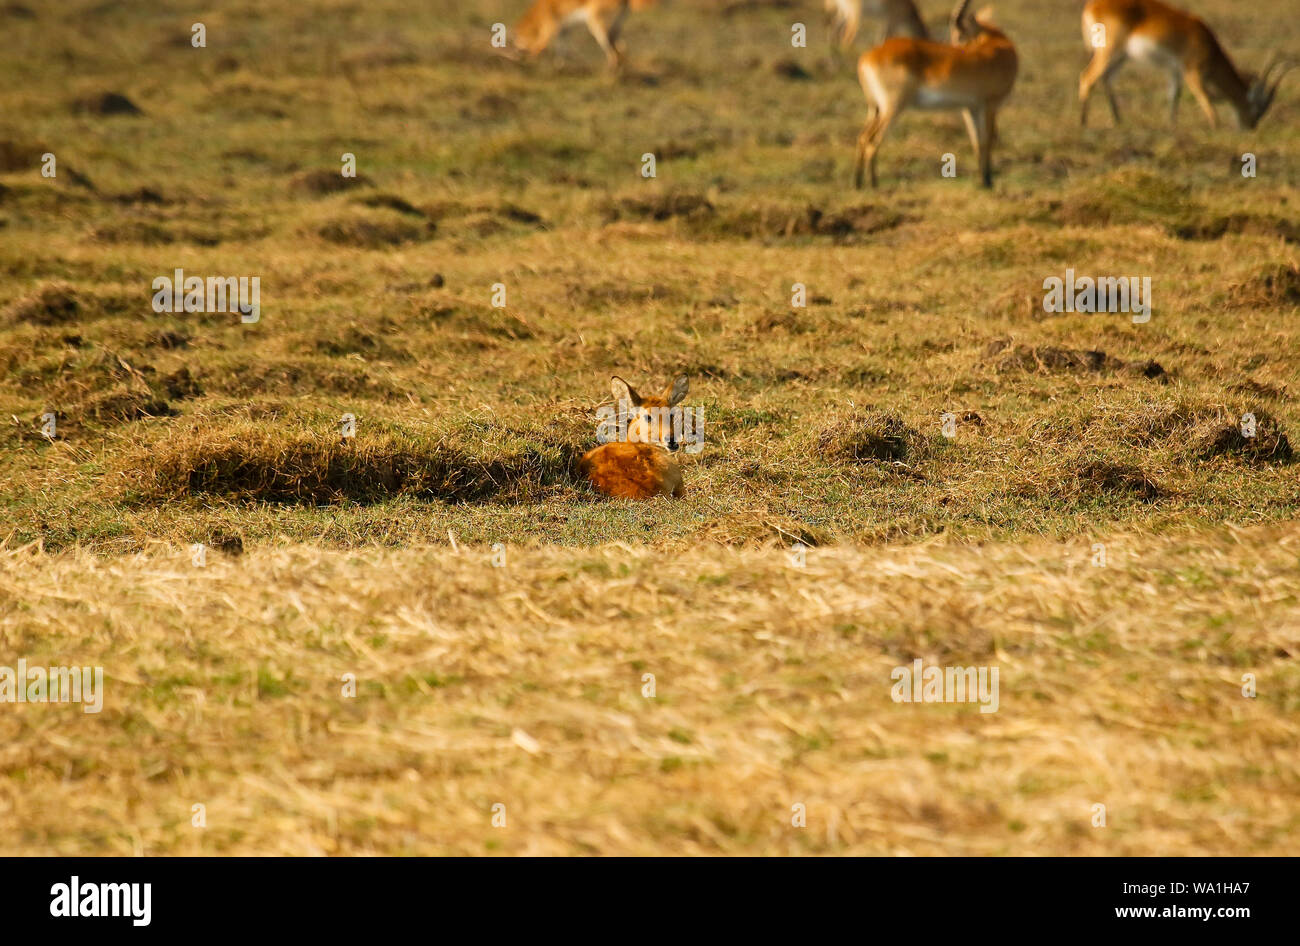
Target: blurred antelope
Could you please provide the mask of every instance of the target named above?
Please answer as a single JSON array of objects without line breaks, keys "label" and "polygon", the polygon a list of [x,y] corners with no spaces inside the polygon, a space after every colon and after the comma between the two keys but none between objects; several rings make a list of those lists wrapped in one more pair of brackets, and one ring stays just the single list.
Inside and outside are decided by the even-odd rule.
[{"label": "blurred antelope", "polygon": [[660,495],[683,496],[684,490],[681,469],[672,455],[681,445],[676,438],[669,409],[676,408],[688,393],[688,377],[679,374],[661,396],[641,396],[618,376],[611,378],[611,388],[619,414],[626,412],[627,426],[626,439],[606,443],[584,454],[578,467],[597,490],[611,496],[645,500]]},{"label": "blurred antelope", "polygon": [[[1089,96],[1099,81],[1103,84],[1116,124],[1121,118],[1111,84],[1112,75],[1130,58],[1165,69],[1169,74],[1170,121],[1175,123],[1180,92],[1184,80],[1213,128],[1218,126],[1212,98],[1226,99],[1236,113],[1239,127],[1252,130],[1272,103],[1284,75],[1296,63],[1275,55],[1260,77],[1237,71],[1211,30],[1202,20],[1156,0],[1090,0],[1083,10],[1082,25],[1085,44],[1094,52],[1091,60],[1079,79],[1080,123],[1086,126]],[[1274,68],[1282,67],[1274,78]]]},{"label": "blurred antelope", "polygon": [[825,8],[831,20],[831,40],[845,50],[850,47],[858,31],[863,13],[885,19],[883,39],[899,36],[928,39],[929,35],[913,0],[825,0]]},{"label": "blurred antelope", "polygon": [[516,51],[529,58],[539,55],[557,34],[570,24],[583,20],[606,56],[609,67],[619,69],[625,60],[619,37],[628,10],[641,10],[653,4],[656,0],[536,0],[515,26],[513,44]]},{"label": "blurred antelope", "polygon": [[953,14],[950,27],[951,45],[902,37],[890,39],[861,56],[858,67],[859,78],[871,112],[858,142],[854,186],[862,188],[864,166],[869,165],[872,187],[877,186],[876,153],[892,122],[908,107],[924,109],[961,109],[979,163],[982,185],[992,187],[991,152],[997,139],[996,113],[1014,85],[1018,69],[1017,49],[1006,35],[989,21],[990,7],[971,17],[967,10],[970,0],[960,0]]}]

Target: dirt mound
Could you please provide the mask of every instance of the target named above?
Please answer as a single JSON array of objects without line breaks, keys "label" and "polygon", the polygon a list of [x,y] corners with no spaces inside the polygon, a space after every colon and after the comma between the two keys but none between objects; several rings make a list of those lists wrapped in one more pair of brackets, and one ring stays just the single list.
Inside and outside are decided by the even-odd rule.
[{"label": "dirt mound", "polygon": [[1009,339],[997,339],[985,347],[984,354],[985,361],[993,361],[999,370],[1016,370],[1045,372],[1069,371],[1122,372],[1150,379],[1167,380],[1167,374],[1162,365],[1151,359],[1127,361],[1114,357],[1101,350],[1086,350],[1068,349],[1051,346],[1027,346],[1013,344]]},{"label": "dirt mound", "polygon": [[854,237],[866,236],[890,230],[900,225],[904,219],[901,214],[871,205],[862,205],[831,211],[810,205],[803,208],[768,206],[728,213],[719,219],[713,230],[724,235],[752,238],[811,236],[827,236],[842,242]]},{"label": "dirt mound", "polygon": [[490,348],[502,341],[518,341],[536,337],[536,331],[518,314],[485,306],[471,309],[451,307],[436,303],[424,310],[433,323],[441,325],[458,333],[462,342],[473,348]]},{"label": "dirt mound", "polygon": [[425,212],[398,196],[385,193],[380,193],[356,198],[354,202],[367,207],[388,209],[404,214],[423,218],[427,216]]},{"label": "dirt mound", "polygon": [[627,219],[636,219],[662,221],[677,218],[692,218],[713,216],[715,207],[705,195],[686,191],[670,191],[643,198],[631,197],[611,202],[605,208],[606,222]]},{"label": "dirt mound", "polygon": [[157,382],[168,398],[179,400],[201,396],[203,391],[198,379],[192,374],[188,366],[183,366],[174,372],[161,376]]},{"label": "dirt mound", "polygon": [[479,237],[489,237],[512,229],[525,228],[544,230],[550,226],[542,215],[508,202],[472,203],[457,201],[442,201],[419,208],[423,213],[449,234]]},{"label": "dirt mound", "polygon": [[1234,285],[1229,292],[1227,303],[1231,308],[1257,308],[1300,305],[1300,265],[1279,263],[1262,269],[1244,282]]},{"label": "dirt mound", "polygon": [[1086,186],[1081,185],[1061,197],[1048,200],[1041,210],[1045,217],[1063,226],[1091,227],[1124,224],[1149,224],[1169,228],[1169,221],[1185,222],[1198,218],[1203,209],[1193,201],[1190,188],[1164,175],[1159,175],[1144,169],[1122,167],[1110,176],[1100,178]]},{"label": "dirt mound", "polygon": [[1107,440],[1146,448],[1156,446],[1175,437],[1185,443],[1197,426],[1219,415],[1218,409],[1199,403],[1180,401],[1168,406],[1158,406],[1145,403],[1117,411],[1097,425],[1099,436]]},{"label": "dirt mound", "polygon": [[209,535],[208,540],[205,544],[209,547],[231,557],[241,557],[245,551],[243,538],[237,533],[219,529],[214,531]]},{"label": "dirt mound", "polygon": [[482,95],[475,101],[473,108],[463,108],[460,113],[465,117],[476,117],[488,119],[498,119],[513,116],[518,114],[520,106],[515,98],[505,95],[490,92]]},{"label": "dirt mound", "polygon": [[722,15],[729,17],[741,13],[763,9],[779,10],[784,9],[791,9],[797,6],[796,0],[731,0],[722,7]]},{"label": "dirt mound", "polygon": [[909,426],[898,415],[869,409],[860,409],[827,425],[819,434],[817,445],[823,455],[846,461],[878,461],[912,463],[925,459],[930,453],[930,444],[920,432]]},{"label": "dirt mound", "polygon": [[651,150],[659,161],[664,161],[678,159],[692,159],[716,150],[719,144],[718,139],[706,138],[673,139],[666,141]]},{"label": "dirt mound", "polygon": [[[1144,225],[1158,227],[1177,239],[1192,241],[1215,241],[1229,234],[1281,238],[1290,243],[1300,241],[1300,223],[1277,214],[1218,213],[1197,201],[1190,186],[1144,169],[1122,168],[1112,174],[1041,205],[1041,216],[1066,226]],[[1114,156],[1116,164],[1123,164],[1133,157],[1151,157],[1147,154],[1120,153]]]},{"label": "dirt mound", "polygon": [[775,75],[787,79],[797,81],[806,81],[813,78],[812,74],[805,69],[796,59],[786,57],[773,63],[772,70]]},{"label": "dirt mound", "polygon": [[4,312],[4,324],[60,325],[75,321],[83,314],[83,305],[78,293],[69,286],[62,283],[51,283],[38,288],[35,292],[12,303]]},{"label": "dirt mound", "polygon": [[296,395],[305,390],[314,390],[338,395],[363,396],[382,400],[405,398],[407,391],[389,376],[377,376],[368,371],[365,364],[349,359],[329,359],[317,357],[290,356],[281,358],[271,357],[240,359],[231,363],[226,370],[205,375],[205,383],[211,392],[239,398],[247,398],[268,395]]},{"label": "dirt mound", "polygon": [[104,117],[126,115],[134,116],[143,114],[142,110],[126,96],[118,92],[109,92],[92,93],[75,99],[71,105],[74,112]]},{"label": "dirt mound", "polygon": [[171,330],[161,330],[152,337],[151,343],[166,350],[184,349],[189,347],[191,337],[186,334]]},{"label": "dirt mound", "polygon": [[0,313],[0,325],[32,324],[46,326],[65,325],[73,322],[82,323],[105,317],[140,311],[141,304],[138,293],[133,287],[103,288],[93,293],[74,288],[62,282],[49,282],[39,286],[29,294],[14,301]]},{"label": "dirt mound", "polygon": [[1241,213],[1224,215],[1202,215],[1188,222],[1174,225],[1169,229],[1173,235],[1183,240],[1215,240],[1229,234],[1237,234],[1281,238],[1290,243],[1300,242],[1300,222],[1271,215],[1256,215]]},{"label": "dirt mound", "polygon": [[1287,400],[1289,396],[1286,385],[1276,385],[1251,379],[1246,380],[1232,385],[1230,389],[1236,392],[1274,400]]},{"label": "dirt mound", "polygon": [[592,282],[570,283],[565,287],[566,298],[579,306],[599,308],[653,302],[684,301],[686,294],[675,287],[661,283],[634,284],[624,281],[600,280]]},{"label": "dirt mound", "polygon": [[673,191],[642,198],[625,198],[605,205],[605,223],[628,219],[661,221],[681,219],[696,236],[722,238],[786,238],[802,236],[828,236],[841,241],[874,234],[895,228],[905,220],[899,213],[871,205],[859,205],[836,210],[828,210],[815,206],[766,205],[746,207],[717,206],[702,194],[684,191]]},{"label": "dirt mound", "polygon": [[67,411],[67,416],[76,421],[92,420],[101,424],[127,423],[148,418],[176,416],[180,413],[164,399],[157,396],[152,390],[142,389],[130,384],[122,384],[109,391],[98,392],[70,406]]},{"label": "dirt mound", "polygon": [[114,202],[126,205],[140,205],[161,206],[173,203],[155,188],[143,186],[133,190],[113,195],[110,199]]},{"label": "dirt mound", "polygon": [[577,450],[551,442],[537,448],[468,437],[433,441],[403,433],[380,432],[343,440],[337,433],[285,432],[260,425],[243,425],[222,430],[190,428],[127,458],[122,471],[133,492],[149,501],[162,501],[190,496],[220,496],[242,501],[319,505],[343,501],[370,504],[401,496],[457,502],[478,502],[488,500],[525,501],[547,486],[573,483]]},{"label": "dirt mound", "polygon": [[399,337],[400,333],[394,325],[382,324],[376,326],[377,332],[368,332],[353,323],[342,331],[316,340],[316,351],[335,357],[345,357],[352,354],[360,354],[367,357],[393,361],[409,361],[412,356],[405,347],[392,344],[388,339],[392,337]]},{"label": "dirt mound", "polygon": [[316,235],[331,243],[365,249],[381,249],[387,247],[419,242],[430,239],[436,231],[436,225],[432,221],[416,224],[391,211],[387,211],[382,214],[339,216],[326,221],[316,228]]},{"label": "dirt mound", "polygon": [[1278,420],[1266,410],[1256,408],[1249,412],[1254,418],[1253,436],[1247,436],[1249,428],[1244,417],[1218,421],[1203,428],[1194,440],[1193,449],[1196,455],[1203,460],[1225,455],[1251,464],[1268,463],[1291,463],[1296,459],[1287,435]]},{"label": "dirt mound", "polygon": [[42,155],[50,150],[46,146],[39,144],[28,144],[7,140],[0,140],[0,173],[11,173],[37,169],[40,165]]},{"label": "dirt mound", "polygon": [[186,365],[169,373],[161,373],[153,365],[137,360],[129,362],[118,353],[101,348],[86,351],[78,357],[58,363],[59,372],[42,383],[34,381],[33,386],[43,390],[45,401],[58,417],[60,434],[65,435],[78,430],[84,425],[109,426],[155,417],[176,416],[181,412],[171,403],[200,396],[203,392],[198,380]]},{"label": "dirt mound", "polygon": [[1139,468],[1134,465],[1093,460],[1085,462],[1073,472],[1082,491],[1086,493],[1132,496],[1144,502],[1152,502],[1164,496],[1165,492]]},{"label": "dirt mound", "polygon": [[362,173],[350,178],[343,176],[339,169],[326,169],[322,168],[303,171],[291,177],[289,184],[290,193],[299,196],[319,197],[338,193],[360,187],[373,186],[372,181]]},{"label": "dirt mound", "polygon": [[104,225],[91,230],[91,238],[98,242],[112,244],[131,244],[147,246],[169,245],[178,242],[181,238],[178,234],[167,228],[151,221],[138,220]]},{"label": "dirt mound", "polygon": [[795,311],[788,308],[772,308],[754,317],[751,324],[754,331],[759,334],[766,334],[776,330],[783,330],[795,334],[803,334],[817,330],[821,327],[808,318],[799,316]]},{"label": "dirt mound", "polygon": [[1167,380],[1167,373],[1161,364],[1151,359],[1133,361],[1124,363],[1122,370],[1145,378],[1163,381]]}]

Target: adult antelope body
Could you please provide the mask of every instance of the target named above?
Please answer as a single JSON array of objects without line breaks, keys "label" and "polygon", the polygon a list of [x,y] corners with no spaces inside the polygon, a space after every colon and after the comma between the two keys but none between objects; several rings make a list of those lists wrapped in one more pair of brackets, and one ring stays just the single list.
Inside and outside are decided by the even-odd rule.
[{"label": "adult antelope body", "polygon": [[989,21],[989,8],[972,17],[968,12],[970,0],[961,0],[953,13],[950,30],[951,44],[901,37],[890,39],[861,56],[858,67],[859,78],[871,112],[858,141],[854,186],[862,188],[864,167],[869,165],[872,187],[877,186],[876,153],[889,127],[906,108],[962,110],[978,161],[983,186],[992,187],[991,152],[997,139],[996,120],[997,111],[1013,88],[1018,69],[1017,52],[1009,37]]},{"label": "adult antelope body", "polygon": [[548,46],[554,37],[569,25],[580,21],[585,23],[592,35],[606,55],[609,66],[614,69],[622,68],[624,55],[619,39],[624,21],[629,11],[638,11],[654,4],[655,0],[536,0],[516,24],[513,46],[518,55],[529,58],[536,57]]},{"label": "adult antelope body", "polygon": [[1169,71],[1170,122],[1176,121],[1178,99],[1184,80],[1213,128],[1218,126],[1212,98],[1224,98],[1233,108],[1240,128],[1253,129],[1270,106],[1285,73],[1295,65],[1294,61],[1275,56],[1259,78],[1238,71],[1209,27],[1199,18],[1155,0],[1089,0],[1082,13],[1083,39],[1094,55],[1079,79],[1080,123],[1086,126],[1089,97],[1099,81],[1104,87],[1116,123],[1121,118],[1110,82],[1117,69],[1130,59],[1146,62]]},{"label": "adult antelope body", "polygon": [[913,0],[825,0],[825,8],[831,20],[831,39],[843,49],[850,47],[859,29],[863,13],[885,19],[884,38],[899,36],[927,39],[929,34]]}]

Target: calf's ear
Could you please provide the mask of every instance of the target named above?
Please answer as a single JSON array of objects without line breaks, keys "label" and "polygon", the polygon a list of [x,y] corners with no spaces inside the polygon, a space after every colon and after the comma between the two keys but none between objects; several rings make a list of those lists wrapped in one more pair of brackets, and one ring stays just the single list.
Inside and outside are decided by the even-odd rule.
[{"label": "calf's ear", "polygon": [[689,381],[687,376],[683,374],[677,376],[672,383],[666,390],[664,394],[664,399],[670,407],[678,404],[685,398],[689,390]]},{"label": "calf's ear", "polygon": [[611,378],[611,390],[616,403],[626,402],[632,406],[639,406],[641,402],[641,398],[633,388],[625,381],[617,376]]}]

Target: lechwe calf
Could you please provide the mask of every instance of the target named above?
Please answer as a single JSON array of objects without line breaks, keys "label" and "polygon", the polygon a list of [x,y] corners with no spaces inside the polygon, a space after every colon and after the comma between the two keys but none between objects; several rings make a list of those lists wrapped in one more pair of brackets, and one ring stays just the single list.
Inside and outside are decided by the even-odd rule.
[{"label": "lechwe calf", "polygon": [[610,68],[621,68],[625,56],[619,41],[619,36],[629,10],[640,10],[653,4],[656,0],[536,0],[516,24],[512,44],[516,51],[526,57],[534,57],[540,54],[564,27],[583,21],[606,55]]},{"label": "lechwe calf", "polygon": [[869,106],[869,116],[856,148],[855,187],[862,188],[864,167],[869,166],[872,186],[877,186],[876,154],[893,121],[906,109],[962,110],[977,158],[983,186],[992,187],[991,153],[997,139],[996,113],[1012,89],[1018,72],[1018,55],[1009,37],[989,21],[989,7],[972,17],[968,12],[969,0],[961,0],[952,16],[950,44],[902,37],[890,39],[863,54],[858,65],[859,78]]},{"label": "lechwe calf", "polygon": [[1084,42],[1092,51],[1093,57],[1079,79],[1080,121],[1086,127],[1089,98],[1097,83],[1103,84],[1116,124],[1121,118],[1110,80],[1129,58],[1162,68],[1169,74],[1170,123],[1176,121],[1178,101],[1184,80],[1213,128],[1218,122],[1212,99],[1221,98],[1230,104],[1242,129],[1253,129],[1271,105],[1284,75],[1296,62],[1275,56],[1259,78],[1237,70],[1208,26],[1200,19],[1156,0],[1092,0],[1083,8],[1082,19]]},{"label": "lechwe calf", "polygon": [[679,375],[661,395],[640,395],[620,377],[611,378],[611,388],[619,418],[619,439],[605,443],[584,454],[578,467],[597,490],[611,496],[645,500],[660,495],[683,496],[684,490],[681,468],[673,455],[681,445],[676,434],[682,424],[673,422],[672,413],[688,393],[689,384],[686,375]]}]

